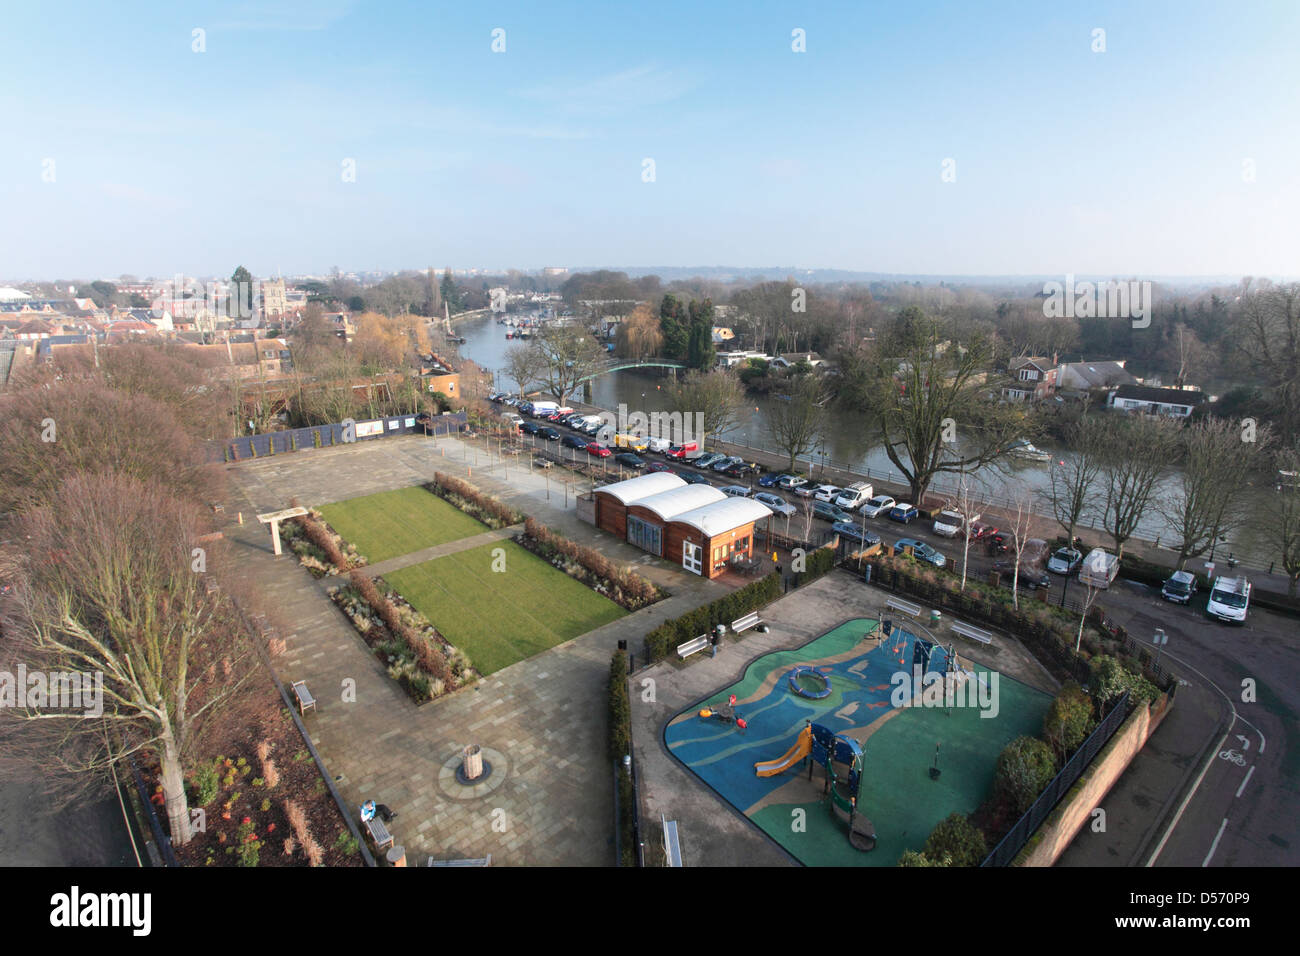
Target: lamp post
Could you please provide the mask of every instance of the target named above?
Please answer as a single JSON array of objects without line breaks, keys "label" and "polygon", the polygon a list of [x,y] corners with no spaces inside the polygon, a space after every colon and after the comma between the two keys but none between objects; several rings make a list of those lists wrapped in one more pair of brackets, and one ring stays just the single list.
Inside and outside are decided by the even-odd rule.
[{"label": "lamp post", "polygon": [[1211,552],[1209,558],[1209,563],[1213,564],[1215,551],[1218,543],[1226,543],[1226,535],[1220,535],[1216,536],[1212,543]]},{"label": "lamp post", "polygon": [[1164,629],[1156,628],[1151,642],[1157,647],[1156,657],[1154,663],[1155,668],[1159,668],[1160,653],[1163,646],[1168,643],[1168,637]]}]

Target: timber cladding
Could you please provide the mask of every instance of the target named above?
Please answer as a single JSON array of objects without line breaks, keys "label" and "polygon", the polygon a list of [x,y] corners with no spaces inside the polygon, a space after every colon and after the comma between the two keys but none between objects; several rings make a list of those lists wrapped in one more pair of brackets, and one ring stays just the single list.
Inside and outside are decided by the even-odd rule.
[{"label": "timber cladding", "polygon": [[626,539],[626,526],[627,508],[616,496],[596,490],[595,494],[596,512],[596,526],[600,529],[615,535],[622,539]]}]

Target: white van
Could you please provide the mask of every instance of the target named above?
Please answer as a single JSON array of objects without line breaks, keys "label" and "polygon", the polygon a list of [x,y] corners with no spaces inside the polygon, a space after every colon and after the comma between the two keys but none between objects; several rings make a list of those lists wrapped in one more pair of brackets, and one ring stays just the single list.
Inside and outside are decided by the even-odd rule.
[{"label": "white van", "polygon": [[871,483],[861,482],[856,482],[842,489],[833,502],[836,506],[849,511],[855,510],[871,498],[875,492]]},{"label": "white van", "polygon": [[1251,584],[1245,577],[1235,578],[1227,578],[1220,576],[1213,581],[1206,607],[1206,615],[1212,618],[1230,623],[1244,624],[1248,609],[1251,590]]},{"label": "white van", "polygon": [[544,417],[558,412],[560,407],[557,402],[549,401],[533,402],[529,414],[535,417]]},{"label": "white van", "polygon": [[671,447],[672,443],[668,438],[653,437],[648,439],[647,450],[652,453],[664,454]]},{"label": "white van", "polygon": [[935,516],[933,527],[934,533],[946,537],[955,537],[972,523],[979,520],[982,516],[978,514],[973,515],[969,520],[957,509],[944,509]]},{"label": "white van", "polygon": [[1118,573],[1120,564],[1119,558],[1100,548],[1095,548],[1087,555],[1079,569],[1078,576],[1080,583],[1101,589],[1106,589],[1114,580]]}]

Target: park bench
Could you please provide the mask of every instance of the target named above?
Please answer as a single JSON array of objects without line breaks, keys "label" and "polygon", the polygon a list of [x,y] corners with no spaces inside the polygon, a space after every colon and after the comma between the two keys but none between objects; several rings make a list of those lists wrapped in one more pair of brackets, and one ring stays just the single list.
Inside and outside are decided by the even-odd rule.
[{"label": "park bench", "polygon": [[986,645],[991,645],[992,641],[992,633],[955,620],[951,625],[951,629],[959,635]]},{"label": "park bench", "polygon": [[427,865],[430,867],[485,867],[491,865],[492,857],[490,853],[484,858],[471,858],[447,860],[435,860],[431,855],[428,859]]},{"label": "park bench", "polygon": [[291,685],[300,709],[300,714],[305,716],[306,711],[310,709],[314,711],[316,708],[316,701],[307,687],[305,681],[297,681]]},{"label": "park bench", "polygon": [[710,642],[709,635],[705,634],[695,638],[678,646],[676,651],[679,658],[684,659],[697,652],[709,646]]},{"label": "park bench", "polygon": [[732,632],[738,634],[760,623],[758,612],[752,612],[739,618],[732,622],[731,626]]},{"label": "park bench", "polygon": [[394,845],[395,839],[389,832],[383,822],[376,816],[364,822],[370,837],[375,844],[378,851]]},{"label": "park bench", "polygon": [[667,821],[665,816],[661,814],[661,818],[663,829],[663,844],[667,866],[679,868],[683,866],[678,836],[677,821]]},{"label": "park bench", "polygon": [[921,614],[922,608],[918,605],[896,598],[891,597],[886,600],[886,607],[890,609],[895,610],[915,618]]}]

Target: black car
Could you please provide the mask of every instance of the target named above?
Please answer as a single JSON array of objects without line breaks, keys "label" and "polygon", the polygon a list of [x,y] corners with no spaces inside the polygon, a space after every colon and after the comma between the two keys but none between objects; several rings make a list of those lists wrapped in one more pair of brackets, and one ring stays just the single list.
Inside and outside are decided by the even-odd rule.
[{"label": "black car", "polygon": [[585,437],[573,434],[563,436],[561,442],[563,446],[583,450],[586,448],[588,443]]},{"label": "black car", "polygon": [[541,427],[537,432],[538,435],[550,441],[555,441],[560,439],[560,432],[553,427],[546,426],[548,427]]},{"label": "black car", "polygon": [[542,427],[535,422],[524,422],[520,427],[521,432],[530,435],[537,435]]},{"label": "black car", "polygon": [[645,467],[645,461],[635,454],[630,452],[624,452],[615,456],[614,460],[620,464],[632,468],[639,469]]},{"label": "black car", "polygon": [[1015,567],[1014,559],[994,562],[994,569],[1004,575],[1009,576],[1014,570],[1021,586],[1033,591],[1039,588],[1050,588],[1051,580],[1048,574],[1040,569],[1036,571]]},{"label": "black car", "polygon": [[688,484],[709,484],[708,479],[698,473],[682,469],[673,472],[679,477]]},{"label": "black car", "polygon": [[752,465],[742,462],[732,465],[723,470],[723,474],[732,477],[740,478],[749,476],[755,473],[757,469]]}]

